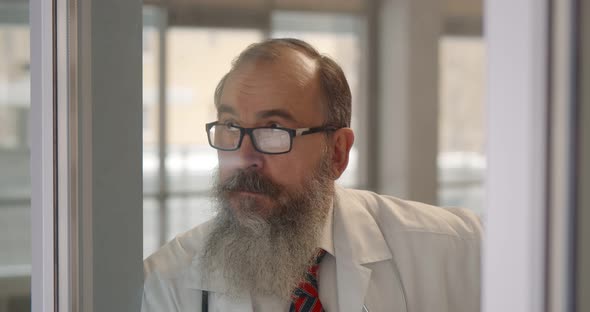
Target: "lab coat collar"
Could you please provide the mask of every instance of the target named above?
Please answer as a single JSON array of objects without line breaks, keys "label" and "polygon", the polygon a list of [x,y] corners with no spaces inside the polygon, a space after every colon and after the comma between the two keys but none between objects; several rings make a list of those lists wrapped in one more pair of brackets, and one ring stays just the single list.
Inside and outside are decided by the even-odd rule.
[{"label": "lab coat collar", "polygon": [[339,311],[348,312],[357,312],[362,310],[371,275],[371,269],[365,265],[371,263],[392,259],[392,254],[374,218],[365,207],[377,204],[363,202],[351,192],[337,186],[334,207],[334,244],[337,269],[338,299]]}]

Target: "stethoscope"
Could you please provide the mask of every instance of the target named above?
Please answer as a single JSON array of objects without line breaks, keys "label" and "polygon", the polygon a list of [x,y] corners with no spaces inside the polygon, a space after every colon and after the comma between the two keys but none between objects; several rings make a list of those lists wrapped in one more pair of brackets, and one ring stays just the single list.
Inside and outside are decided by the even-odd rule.
[{"label": "stethoscope", "polygon": [[201,311],[204,312],[208,312],[209,291],[203,290],[202,291],[202,306]]}]

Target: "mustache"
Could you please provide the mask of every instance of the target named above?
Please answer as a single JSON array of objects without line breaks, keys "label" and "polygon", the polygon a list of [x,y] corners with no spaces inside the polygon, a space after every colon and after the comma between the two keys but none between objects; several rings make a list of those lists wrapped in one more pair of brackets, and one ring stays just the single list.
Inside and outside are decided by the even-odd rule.
[{"label": "mustache", "polygon": [[219,184],[219,190],[224,193],[233,192],[247,192],[264,194],[270,196],[277,196],[281,191],[281,186],[277,184],[257,171],[240,169],[227,179]]}]

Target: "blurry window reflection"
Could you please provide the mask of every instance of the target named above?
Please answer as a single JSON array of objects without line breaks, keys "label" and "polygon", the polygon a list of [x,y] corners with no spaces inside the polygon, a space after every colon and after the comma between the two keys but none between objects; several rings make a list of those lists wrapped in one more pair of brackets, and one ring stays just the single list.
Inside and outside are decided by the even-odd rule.
[{"label": "blurry window reflection", "polygon": [[[352,127],[358,137],[362,136],[359,126],[359,116],[365,115],[359,112],[359,109],[366,109],[359,91],[361,44],[359,33],[361,28],[359,18],[353,15],[323,13],[278,11],[272,14],[272,31],[271,36],[276,38],[289,37],[301,39],[311,44],[321,53],[329,56],[341,66],[347,78],[352,93]],[[353,188],[359,186],[359,156],[358,145],[353,145],[350,155],[350,160],[346,170],[337,183],[344,186]]]},{"label": "blurry window reflection", "polygon": [[30,203],[31,192],[30,173],[30,152],[28,138],[28,117],[30,105],[30,48],[28,14],[28,3],[0,3],[0,311],[30,311],[31,240]]},{"label": "blurry window reflection", "polygon": [[469,208],[483,216],[484,183],[486,163],[485,153],[484,110],[485,45],[483,37],[469,36],[443,36],[440,40],[440,78],[439,147],[438,163],[439,171],[439,205],[444,206],[451,206]]},{"label": "blurry window reflection", "polygon": [[[144,79],[143,85],[144,91],[144,136],[143,168],[144,182],[144,257],[148,256],[164,243],[178,234],[208,220],[213,216],[212,205],[209,199],[209,191],[217,161],[216,151],[208,146],[204,125],[217,117],[212,97],[217,83],[230,67],[230,61],[249,44],[263,39],[263,30],[244,28],[183,27],[158,27],[158,14],[165,14],[164,10],[147,7],[144,12],[144,20],[148,21],[144,27],[144,51],[143,55]],[[162,125],[160,120],[159,101],[160,70],[165,70],[166,118]],[[164,176],[160,175],[159,166],[161,161],[159,148],[160,130],[161,125],[165,126],[165,143]],[[160,47],[160,30],[165,32],[166,46]],[[166,53],[165,62],[160,65],[159,58],[163,47]]]}]

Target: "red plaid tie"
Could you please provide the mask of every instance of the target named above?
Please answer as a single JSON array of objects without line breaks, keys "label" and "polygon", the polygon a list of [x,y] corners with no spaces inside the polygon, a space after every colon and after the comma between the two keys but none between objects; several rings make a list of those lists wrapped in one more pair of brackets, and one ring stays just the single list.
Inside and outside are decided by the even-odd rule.
[{"label": "red plaid tie", "polygon": [[311,266],[306,274],[306,280],[300,284],[293,294],[293,301],[288,312],[325,312],[319,299],[317,272],[320,263],[326,252],[326,251],[320,249],[313,265]]}]

